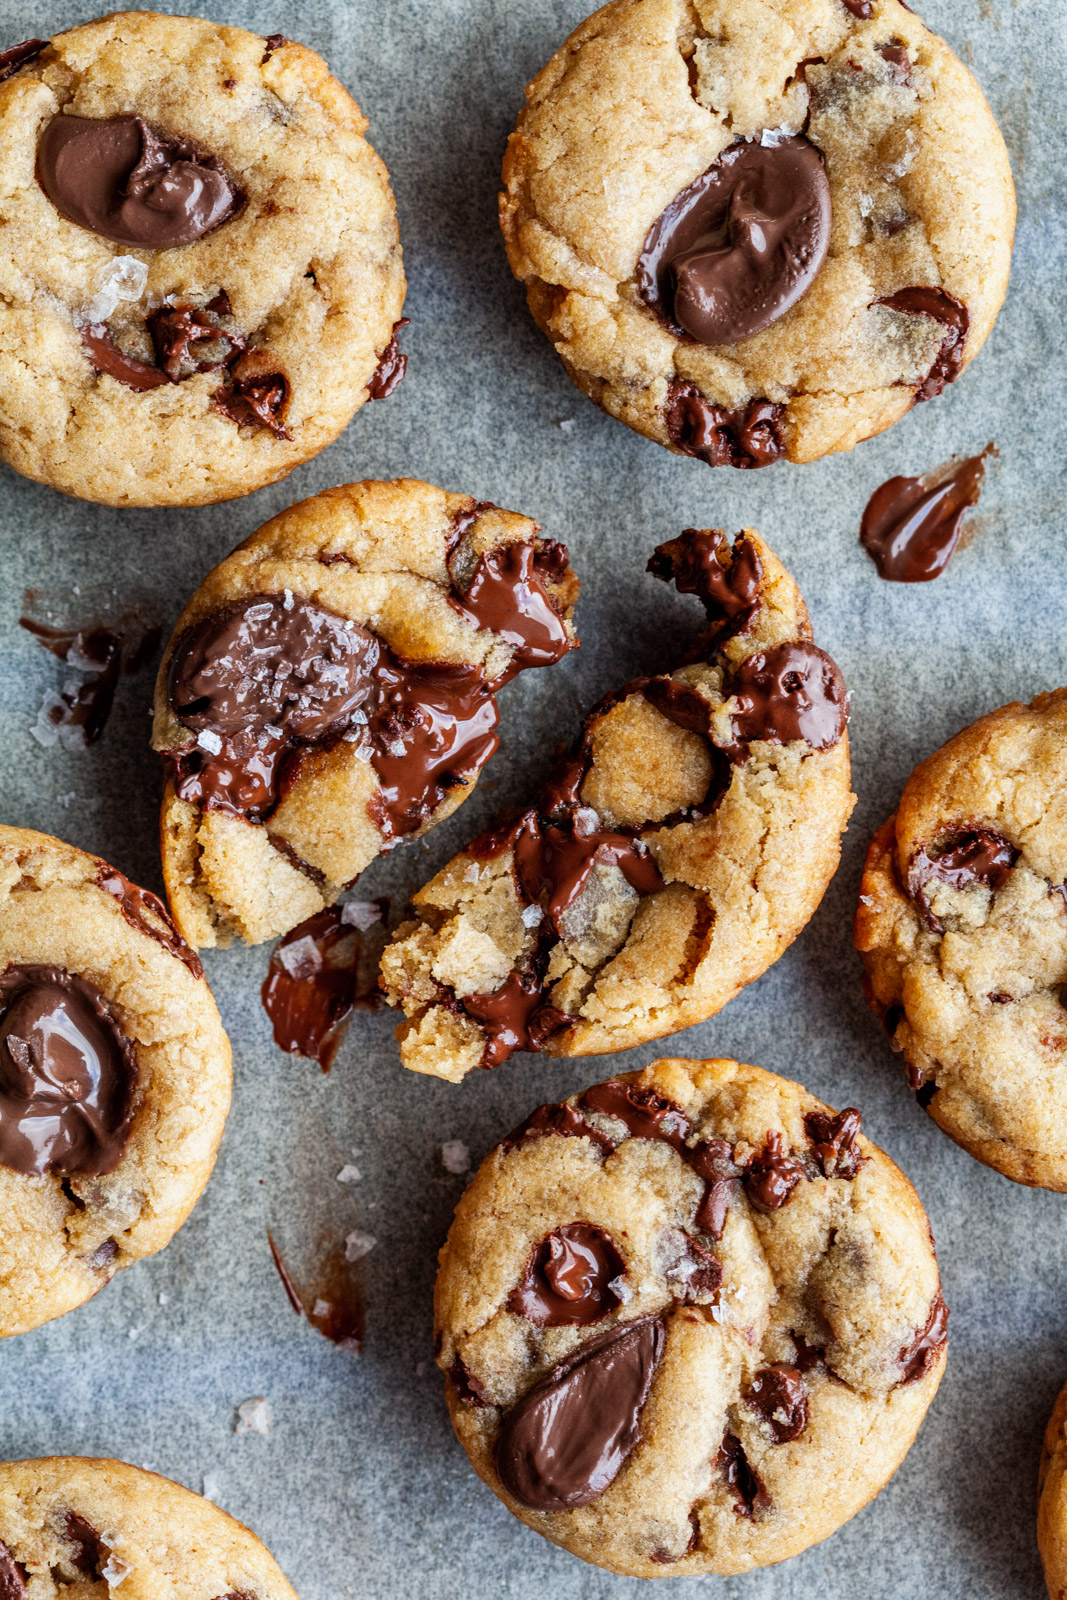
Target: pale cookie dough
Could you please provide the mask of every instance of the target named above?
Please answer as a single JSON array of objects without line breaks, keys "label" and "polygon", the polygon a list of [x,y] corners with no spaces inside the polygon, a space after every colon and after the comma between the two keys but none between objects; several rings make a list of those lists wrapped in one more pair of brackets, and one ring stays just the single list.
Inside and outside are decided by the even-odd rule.
[{"label": "pale cookie dough", "polygon": [[[367,119],[318,55],[301,45],[200,19],[121,11],[58,35],[0,85],[0,457],[17,471],[77,497],[119,506],[196,505],[232,498],[279,479],[330,443],[377,388],[380,358],[397,360],[392,332],[401,315],[405,284],[393,199],[385,167],[363,137]],[[140,247],[104,236],[61,213],[37,179],[39,141],[55,118],[106,119],[139,116],[158,137],[184,140],[222,167],[238,197],[229,215],[192,242],[169,248]],[[133,361],[124,378],[109,375],[109,345]],[[183,354],[181,314],[189,310],[195,327]],[[177,320],[156,325],[151,314],[170,310]]]},{"label": "pale cookie dough", "polygon": [[813,645],[807,609],[795,583],[760,537],[748,530],[731,543],[718,531],[689,530],[657,551],[649,568],[703,599],[710,627],[694,658],[672,674],[628,684],[588,714],[576,753],[517,820],[477,839],[412,898],[418,919],[400,926],[383,956],[382,979],[389,1000],[409,1018],[398,1030],[403,1063],[416,1070],[458,1081],[473,1068],[496,1065],[517,1048],[568,1056],[611,1052],[667,1034],[711,1016],[776,960],[811,918],[839,862],[840,840],[852,808],[845,686],[833,661]]},{"label": "pale cookie dough", "polygon": [[[32,830],[0,827],[0,1337],[17,1334],[63,1314],[88,1300],[121,1269],[163,1248],[187,1218],[210,1175],[231,1099],[231,1049],[197,958],[180,940],[160,901],[138,889],[100,859]],[[103,1131],[104,1161],[84,1157],[29,1175],[4,1162],[28,1154],[18,1128],[38,1129],[38,1141],[47,1137],[46,1126],[20,1123],[24,1109],[37,1116],[49,1110],[49,1073],[57,1061],[46,1030],[27,1031],[18,970],[55,969],[99,994],[105,1029],[118,1028],[126,1059],[133,1062],[126,1116]],[[20,1103],[20,1070],[36,1066],[37,1083],[29,1108]],[[80,1101],[65,1113],[76,1146],[85,1130]],[[45,1062],[26,1060],[36,1055],[44,1039]]]},{"label": "pale cookie dough", "polygon": [[435,1298],[438,1364],[445,1374],[452,1423],[477,1472],[516,1516],[558,1545],[613,1572],[646,1577],[737,1573],[783,1560],[830,1535],[878,1493],[906,1455],[943,1374],[948,1322],[929,1225],[917,1195],[894,1163],[860,1134],[858,1111],[834,1113],[797,1084],[731,1060],[663,1060],[536,1112],[488,1156],[461,1200],[441,1258]]},{"label": "pale cookie dough", "polygon": [[54,1457],[0,1463],[0,1597],[4,1600],[84,1600],[121,1594],[135,1600],[298,1600],[267,1548],[248,1528],[204,1498],[159,1475],[107,1458]]},{"label": "pale cookie dough", "polygon": [[[576,643],[571,617],[578,586],[564,550],[529,518],[412,480],[356,483],[327,491],[281,513],[252,535],[209,575],[185,608],[164,654],[157,686],[153,743],[168,769],[161,823],[164,875],[175,920],[193,946],[259,941],[286,932],[332,903],[378,854],[449,817],[468,795],[497,743],[494,690],[520,669],[556,660]],[[179,669],[185,642],[222,619],[235,608],[252,620],[219,660],[213,707],[196,699]],[[242,678],[253,645],[258,657],[250,677]]]},{"label": "pale cookie dough", "polygon": [[[798,463],[847,449],[884,429],[956,376],[985,343],[1006,290],[1015,213],[1014,191],[1005,145],[978,84],[947,47],[899,0],[614,0],[580,25],[531,84],[505,159],[500,213],[511,269],[525,285],[533,316],[555,346],[571,378],[597,405],[653,440],[713,462],[756,467],[784,455]],[[822,155],[832,209],[828,255],[803,296],[768,326],[732,343],[701,344],[652,310],[639,293],[638,262],[650,230],[670,204],[733,146],[771,145],[800,134]],[[938,304],[950,320],[877,303],[916,287],[945,292]]]},{"label": "pale cookie dough", "polygon": [[1067,1191],[1067,1012],[1067,690],[1056,690],[1025,706],[1015,702],[981,718],[920,764],[906,784],[896,814],[879,829],[869,849],[855,925],[855,946],[863,953],[868,999],[883,1021],[893,1049],[903,1055],[910,1085],[933,1120],[971,1155],[1020,1183]]},{"label": "pale cookie dough", "polygon": [[1037,1525],[1037,1539],[1050,1600],[1067,1600],[1067,1452],[1067,1384],[1058,1396],[1044,1436],[1039,1471]]}]

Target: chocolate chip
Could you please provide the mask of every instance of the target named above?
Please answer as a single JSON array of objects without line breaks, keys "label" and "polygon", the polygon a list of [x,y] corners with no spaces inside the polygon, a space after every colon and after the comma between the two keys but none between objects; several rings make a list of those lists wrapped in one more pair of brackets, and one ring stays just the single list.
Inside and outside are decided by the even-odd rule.
[{"label": "chocolate chip", "polygon": [[965,304],[943,289],[926,286],[912,286],[873,302],[892,310],[911,315],[921,315],[942,323],[945,329],[939,353],[926,377],[916,388],[914,399],[916,403],[928,400],[941,393],[946,384],[954,382],[962,369],[965,345],[970,325],[969,313]]},{"label": "chocolate chip", "polygon": [[637,266],[637,288],[642,299],[670,328],[710,347],[739,342],[767,328],[797,303],[817,276],[828,250],[831,226],[830,191],[821,154],[806,138],[789,136],[768,144],[740,141],[728,148],[702,176],[675,198],[648,231]]},{"label": "chocolate chip", "polygon": [[162,901],[154,894],[135,885],[118,870],[102,862],[97,875],[97,884],[105,892],[117,900],[127,922],[138,931],[148,934],[184,964],[196,979],[203,978],[203,969],[199,958],[181,936]]},{"label": "chocolate chip", "polygon": [[798,1332],[791,1331],[790,1336],[795,1347],[794,1365],[799,1372],[807,1372],[825,1361],[825,1348],[809,1344]]},{"label": "chocolate chip", "polygon": [[82,341],[90,363],[96,372],[109,376],[138,393],[148,392],[168,383],[167,375],[152,364],[126,354],[115,345],[112,335],[104,323],[86,324],[80,329]]},{"label": "chocolate chip", "polygon": [[685,529],[681,535],[657,547],[647,566],[647,571],[664,581],[673,581],[680,593],[698,595],[702,601],[717,644],[749,629],[759,607],[763,563],[750,538],[738,535],[732,550],[722,530]]},{"label": "chocolate chip", "polygon": [[581,1098],[580,1105],[582,1109],[609,1116],[624,1123],[632,1137],[660,1140],[681,1151],[690,1130],[689,1120],[683,1108],[652,1088],[613,1079],[589,1089]]},{"label": "chocolate chip", "polygon": [[804,1127],[813,1146],[812,1155],[822,1176],[829,1179],[852,1180],[868,1158],[861,1155],[858,1144],[861,1122],[860,1112],[854,1108],[847,1108],[834,1115],[818,1112],[807,1113],[804,1118]]},{"label": "chocolate chip", "polygon": [[959,892],[979,885],[995,893],[1005,886],[1019,856],[1019,851],[998,830],[982,825],[964,827],[942,834],[937,841],[921,848],[914,854],[907,876],[908,892],[932,932],[944,932],[943,924],[931,909],[928,885],[936,880]]},{"label": "chocolate chip", "polygon": [[741,1442],[735,1435],[728,1431],[724,1435],[715,1463],[722,1470],[726,1483],[735,1496],[735,1514],[746,1519],[752,1518],[754,1513],[768,1510],[772,1503],[763,1483],[755,1469],[750,1465]]},{"label": "chocolate chip", "polygon": [[116,1259],[119,1252],[118,1242],[113,1238],[107,1238],[90,1253],[81,1258],[84,1265],[89,1269],[95,1271],[102,1271]]},{"label": "chocolate chip", "polygon": [[185,302],[162,306],[148,313],[146,321],[160,367],[171,382],[176,383],[197,373],[225,367],[247,346],[243,336],[225,331],[208,313]]},{"label": "chocolate chip", "polygon": [[[515,540],[482,552],[465,587],[457,586],[453,569],[460,538],[454,538],[448,561],[453,586],[448,603],[475,629],[494,632],[514,650],[507,676],[496,681],[495,688],[524,668],[553,664],[575,646],[544,583],[556,581],[569,570],[567,549],[550,540]],[[462,526],[455,530],[461,536]]]},{"label": "chocolate chip", "polygon": [[16,1561],[9,1547],[0,1539],[0,1600],[25,1600],[27,1593],[25,1568]]},{"label": "chocolate chip", "polygon": [[673,378],[669,383],[664,416],[669,437],[676,447],[712,466],[726,465],[741,469],[754,469],[771,464],[784,454],[782,427],[785,412],[784,405],[756,397],[732,412],[706,399],[696,384]]},{"label": "chocolate chip", "polygon": [[517,1050],[540,1051],[547,1039],[571,1024],[574,1019],[556,1008],[544,1004],[544,973],[533,966],[511,973],[495,992],[467,994],[459,1003],[461,1010],[481,1025],[485,1038],[481,1065],[489,1070],[499,1066]]},{"label": "chocolate chip", "polygon": [[615,1147],[612,1141],[587,1121],[575,1107],[565,1101],[541,1106],[507,1136],[499,1145],[501,1152],[506,1153],[532,1139],[550,1136],[585,1137],[595,1146],[605,1153],[610,1153]]},{"label": "chocolate chip", "polygon": [[160,133],[136,114],[94,119],[62,113],[50,119],[37,145],[37,180],[57,210],[69,220],[105,238],[133,248],[172,249],[190,244],[236,215],[244,203],[244,196],[229,178],[218,159],[183,136]]},{"label": "chocolate chip", "polygon": [[782,1134],[777,1130],[770,1130],[767,1135],[764,1147],[747,1168],[743,1181],[748,1200],[760,1211],[767,1212],[778,1210],[788,1202],[797,1186],[806,1176],[803,1167],[788,1151]]},{"label": "chocolate chip", "polygon": [[953,463],[949,471],[913,477],[893,477],[878,488],[868,502],[861,521],[860,542],[874,561],[881,579],[910,583],[931,581],[942,574],[956,548],[965,511],[977,504],[983,482],[985,457],[996,448],[991,444],[980,455]]},{"label": "chocolate chip", "polygon": [[712,1139],[703,1141],[683,1151],[688,1163],[705,1184],[705,1190],[695,1215],[694,1225],[717,1240],[722,1238],[729,1206],[739,1191],[742,1170],[736,1163],[732,1146],[724,1139]]},{"label": "chocolate chip", "polygon": [[847,9],[856,19],[865,20],[869,19],[872,13],[873,0],[841,0]]},{"label": "chocolate chip", "polygon": [[101,1577],[101,1569],[108,1559],[108,1552],[97,1531],[86,1519],[76,1512],[68,1512],[65,1519],[66,1536],[74,1547],[72,1558],[74,1565],[87,1577],[97,1579]]},{"label": "chocolate chip", "polygon": [[504,1420],[496,1446],[496,1464],[504,1488],[522,1505],[540,1511],[564,1510],[590,1504],[612,1484],[639,1440],[641,1415],[666,1344],[663,1319],[649,1315],[620,1325],[577,1348],[531,1388]]},{"label": "chocolate chip", "polygon": [[411,319],[403,317],[394,324],[391,339],[381,354],[377,367],[368,384],[368,396],[370,400],[383,400],[394,392],[406,374],[409,359],[407,355],[400,353],[397,340],[398,331],[409,324]]},{"label": "chocolate chip", "polygon": [[265,37],[265,50],[262,58],[261,65],[266,63],[274,52],[292,42],[287,37],[280,33],[275,33]]},{"label": "chocolate chip", "polygon": [[799,1369],[784,1363],[775,1363],[757,1372],[745,1398],[748,1404],[765,1419],[777,1444],[790,1442],[798,1438],[805,1430],[808,1420],[808,1396]]},{"label": "chocolate chip", "polygon": [[917,1103],[922,1109],[927,1109],[938,1091],[939,1086],[935,1080],[930,1080],[916,1087],[915,1097]]},{"label": "chocolate chip", "polygon": [[748,760],[748,745],[755,740],[784,744],[802,740],[815,750],[829,750],[841,740],[848,722],[848,696],[840,670],[828,654],[806,640],[782,644],[746,658],[727,686],[736,703],[731,720],[734,742],[727,753],[736,763]]},{"label": "chocolate chip", "polygon": [[902,1370],[901,1386],[918,1381],[930,1370],[947,1341],[948,1309],[939,1288],[932,1302],[926,1323],[910,1343],[902,1348],[897,1357],[897,1363]]},{"label": "chocolate chip", "polygon": [[49,626],[23,615],[18,624],[34,636],[45,649],[85,674],[81,684],[69,683],[43,713],[55,728],[77,729],[81,742],[86,746],[96,742],[103,733],[112,709],[119,680],[123,672],[136,672],[140,664],[136,656],[126,659],[123,636],[114,628],[102,625],[78,629]]},{"label": "chocolate chip", "polygon": [[910,86],[911,78],[910,72],[911,64],[906,47],[900,39],[894,39],[876,47],[878,53],[886,62],[889,67],[892,81],[902,86]]},{"label": "chocolate chip", "polygon": [[289,382],[281,372],[237,378],[214,392],[215,410],[239,427],[248,426],[264,428],[278,439],[291,440],[293,435],[285,428],[282,417],[289,398]]},{"label": "chocolate chip", "polygon": [[[30,61],[35,59],[50,44],[49,40],[32,39],[0,51],[0,82],[4,81]],[[5,1600],[2,1589],[0,1589],[0,1600]]]},{"label": "chocolate chip", "polygon": [[605,1230],[592,1224],[578,1222],[556,1228],[531,1253],[522,1279],[507,1301],[507,1308],[538,1327],[585,1326],[593,1324],[618,1308],[622,1301],[610,1285],[625,1273],[625,1262]]},{"label": "chocolate chip", "polygon": [[101,1175],[113,1171],[121,1161],[130,1133],[139,1070],[132,1044],[115,1019],[99,990],[86,980],[55,966],[12,965],[0,975],[0,1163],[25,1176],[36,1176],[48,1171],[69,1174]]},{"label": "chocolate chip", "polygon": [[516,835],[513,846],[517,878],[527,903],[542,905],[550,925],[562,938],[564,916],[579,898],[597,864],[617,867],[634,890],[641,895],[655,894],[666,886],[654,857],[639,838],[601,827],[596,811],[578,805],[555,822],[544,821],[536,812],[527,814],[526,824]]}]

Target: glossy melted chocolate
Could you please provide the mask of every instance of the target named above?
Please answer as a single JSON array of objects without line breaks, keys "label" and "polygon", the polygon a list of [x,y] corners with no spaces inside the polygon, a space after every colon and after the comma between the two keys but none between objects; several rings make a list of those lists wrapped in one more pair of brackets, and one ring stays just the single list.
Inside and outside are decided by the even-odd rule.
[{"label": "glossy melted chocolate", "polygon": [[315,1060],[328,1072],[354,1008],[378,1009],[385,1002],[377,987],[361,988],[362,931],[351,922],[348,906],[336,905],[318,912],[285,935],[272,954],[268,973],[261,990],[262,1003],[272,1024],[274,1040],[282,1050]]},{"label": "glossy melted chocolate", "polygon": [[523,1277],[507,1301],[507,1308],[538,1327],[583,1326],[594,1324],[619,1307],[621,1300],[611,1283],[625,1274],[625,1262],[605,1230],[588,1223],[579,1222],[555,1228],[531,1253]]},{"label": "glossy melted chocolate", "polygon": [[97,877],[98,886],[117,901],[127,922],[138,931],[149,935],[186,966],[195,979],[203,978],[203,968],[198,956],[179,933],[162,901],[154,894],[137,886],[116,869],[102,862]]},{"label": "glossy melted chocolate", "polygon": [[784,1363],[775,1363],[757,1373],[745,1398],[750,1406],[760,1414],[768,1425],[775,1443],[781,1444],[793,1441],[803,1433],[808,1421],[808,1404],[807,1389],[797,1368]]},{"label": "glossy melted chocolate", "polygon": [[900,1383],[904,1385],[919,1381],[933,1365],[938,1355],[947,1342],[948,1310],[939,1288],[932,1302],[927,1322],[911,1342],[900,1351],[897,1360],[903,1374]]},{"label": "glossy melted chocolate", "polygon": [[763,563],[751,540],[740,535],[732,547],[721,530],[685,529],[681,535],[657,547],[647,566],[648,572],[664,581],[673,581],[680,594],[696,594],[703,603],[716,645],[749,629],[759,608]]},{"label": "glossy melted chocolate", "polygon": [[678,449],[713,466],[727,465],[738,469],[753,469],[770,465],[784,454],[782,430],[785,406],[765,399],[755,398],[732,412],[708,400],[694,383],[672,378],[669,384],[664,419],[670,440]]},{"label": "glossy melted chocolate", "polygon": [[392,394],[406,375],[409,357],[399,351],[397,337],[400,330],[409,324],[410,319],[404,317],[394,324],[391,338],[379,359],[378,365],[368,385],[368,397],[372,400],[382,400]]},{"label": "glossy melted chocolate", "polygon": [[979,456],[951,462],[949,469],[916,477],[893,477],[878,488],[867,504],[861,521],[860,542],[874,561],[881,579],[909,583],[930,581],[942,574],[958,544],[964,513],[978,502],[985,473],[985,458],[996,448],[991,444]]},{"label": "glossy melted chocolate", "polygon": [[963,303],[943,289],[926,286],[913,286],[901,290],[874,303],[905,314],[926,316],[942,324],[945,330],[939,352],[926,378],[920,382],[915,392],[914,403],[926,401],[941,393],[946,385],[955,381],[962,370],[965,346],[970,324],[969,312]]},{"label": "glossy melted chocolate", "polygon": [[[0,82],[4,81],[26,64],[40,55],[50,42],[46,40],[32,39],[0,51]],[[1,1583],[0,1585],[0,1600],[5,1600]]]},{"label": "glossy melted chocolate", "polygon": [[765,741],[782,744],[801,740],[816,750],[827,750],[837,744],[844,734],[848,718],[847,693],[842,675],[830,656],[808,641],[789,642],[746,658],[728,685],[736,703],[732,721],[735,742],[730,751],[731,760],[746,761],[750,742]]},{"label": "glossy melted chocolate", "polygon": [[932,931],[942,933],[943,925],[931,910],[928,886],[936,880],[957,891],[980,885],[995,893],[1005,886],[1020,853],[1003,835],[991,827],[978,826],[958,830],[936,846],[927,846],[919,850],[913,858],[908,875],[908,891]]}]

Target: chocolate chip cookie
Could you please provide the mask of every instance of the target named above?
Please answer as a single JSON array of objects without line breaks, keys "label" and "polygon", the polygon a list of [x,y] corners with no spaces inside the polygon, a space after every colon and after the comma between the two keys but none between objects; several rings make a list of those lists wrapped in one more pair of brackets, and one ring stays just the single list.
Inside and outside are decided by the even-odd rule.
[{"label": "chocolate chip cookie", "polygon": [[395,339],[405,288],[393,198],[384,166],[365,139],[366,118],[316,53],[296,43],[206,21],[143,11],[115,13],[7,55],[0,91],[0,457],[20,472],[72,495],[113,505],[194,505],[232,498],[279,479],[334,440],[365,400],[387,393],[403,371]]},{"label": "chocolate chip cookie", "polygon": [[613,0],[581,24],[532,83],[505,159],[500,213],[511,269],[526,286],[531,310],[577,385],[603,409],[659,443],[712,464],[754,469],[784,456],[798,463],[850,449],[956,379],[986,341],[1006,290],[1015,212],[1014,190],[1005,145],[978,85],[949,49],[899,0],[632,0]]},{"label": "chocolate chip cookie", "polygon": [[919,765],[906,783],[897,811],[876,834],[868,852],[855,925],[855,944],[864,957],[866,991],[906,1069],[909,1084],[932,1119],[969,1153],[1018,1182],[1067,1191],[1067,1094],[1062,1083],[1067,1057],[1067,789],[1067,689],[1039,696],[1028,706],[1012,703],[978,720]]},{"label": "chocolate chip cookie", "polygon": [[71,1310],[93,1296],[117,1271],[165,1246],[190,1213],[212,1170],[230,1099],[230,1047],[196,955],[182,940],[161,902],[98,858],[30,830],[0,827],[0,1338],[20,1333]]},{"label": "chocolate chip cookie", "polygon": [[571,617],[578,586],[564,548],[523,516],[412,480],[358,483],[330,490],[289,509],[255,532],[209,575],[186,607],[163,657],[156,692],[154,745],[163,755],[167,774],[162,819],[164,876],[175,920],[191,945],[264,940],[285,932],[332,903],[375,857],[448,817],[466,798],[498,743],[495,691],[522,669],[555,662],[576,643]]},{"label": "chocolate chip cookie", "polygon": [[1067,1384],[1058,1396],[1044,1436],[1039,1472],[1039,1493],[1037,1519],[1037,1538],[1050,1600],[1062,1600],[1067,1593],[1067,1440]]},{"label": "chocolate chip cookie", "polygon": [[780,956],[816,909],[839,860],[840,838],[852,808],[845,685],[833,660],[813,643],[808,613],[795,583],[759,535],[747,530],[730,543],[720,531],[689,530],[656,549],[648,570],[702,600],[708,628],[694,656],[674,673],[631,681],[588,714],[578,745],[526,811],[475,840],[413,898],[418,920],[401,925],[383,956],[382,975],[388,998],[410,1019],[397,1031],[405,1066],[458,1081],[473,1068],[496,1066],[517,1049],[576,1056],[626,1048],[708,1018]]},{"label": "chocolate chip cookie", "polygon": [[126,1583],[128,1593],[148,1599],[196,1595],[207,1600],[298,1600],[270,1553],[250,1530],[207,1500],[168,1479],[116,1460],[55,1457],[0,1463],[0,1597],[9,1600],[57,1600],[74,1595],[114,1594]]},{"label": "chocolate chip cookie", "polygon": [[441,1260],[434,1307],[439,1356],[454,1427],[477,1472],[516,1516],[557,1544],[613,1572],[648,1577],[736,1573],[782,1560],[827,1537],[879,1491],[904,1457],[939,1384],[945,1360],[947,1317],[927,1218],[913,1189],[893,1163],[862,1136],[854,1108],[836,1114],[796,1084],[731,1060],[663,1060],[536,1111],[488,1156],[461,1200]]}]

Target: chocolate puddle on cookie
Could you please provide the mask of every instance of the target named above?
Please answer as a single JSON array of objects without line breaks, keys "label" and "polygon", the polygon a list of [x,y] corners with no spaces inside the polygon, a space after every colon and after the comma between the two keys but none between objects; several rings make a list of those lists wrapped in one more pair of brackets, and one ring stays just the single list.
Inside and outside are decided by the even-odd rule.
[{"label": "chocolate puddle on cookie", "polygon": [[326,908],[287,933],[272,952],[268,973],[261,990],[262,1004],[272,1024],[275,1043],[284,1051],[318,1061],[324,1073],[330,1070],[352,1013],[357,1009],[377,1010],[386,1004],[377,983],[377,969],[386,936],[389,902],[384,897],[371,902],[351,902]]},{"label": "chocolate puddle on cookie", "polygon": [[992,441],[979,455],[963,459],[955,458],[941,467],[916,477],[894,476],[879,487],[868,502],[861,521],[859,541],[874,562],[880,577],[890,581],[912,583],[932,581],[944,571],[958,545],[964,514],[978,503],[983,483],[986,457],[998,454]]},{"label": "chocolate puddle on cookie", "polygon": [[[110,715],[121,676],[139,674],[153,661],[163,636],[152,603],[134,606],[118,614],[113,611],[113,595],[98,596],[70,591],[52,597],[31,589],[24,596],[20,626],[80,677],[67,679],[61,691],[48,691],[32,734],[38,742],[48,748],[59,742],[65,749],[83,749],[100,738]],[[86,620],[91,605],[98,613],[92,620]]]}]

